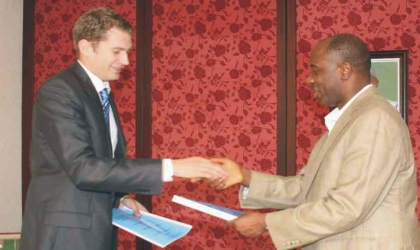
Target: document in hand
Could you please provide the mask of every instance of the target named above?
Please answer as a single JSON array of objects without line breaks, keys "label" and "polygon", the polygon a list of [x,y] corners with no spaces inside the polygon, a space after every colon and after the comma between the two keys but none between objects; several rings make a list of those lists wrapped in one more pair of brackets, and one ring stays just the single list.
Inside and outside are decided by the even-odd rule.
[{"label": "document in hand", "polygon": [[180,204],[197,210],[211,215],[229,221],[241,216],[244,213],[241,211],[235,210],[212,204],[195,200],[185,198],[180,196],[174,195],[172,201]]},{"label": "document in hand", "polygon": [[162,248],[166,247],[167,245],[184,236],[191,230],[192,226],[188,224],[183,223],[159,216],[145,212],[141,212],[141,217],[135,217],[133,211],[130,209],[125,207],[121,209],[113,208],[112,221],[113,225],[123,229]]}]

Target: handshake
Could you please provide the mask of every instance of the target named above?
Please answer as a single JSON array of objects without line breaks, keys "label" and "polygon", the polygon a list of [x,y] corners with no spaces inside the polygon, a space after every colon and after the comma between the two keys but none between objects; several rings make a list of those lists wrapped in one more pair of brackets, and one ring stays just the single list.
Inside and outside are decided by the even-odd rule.
[{"label": "handshake", "polygon": [[204,178],[207,179],[207,184],[216,189],[221,190],[239,183],[248,187],[250,180],[251,174],[250,170],[242,167],[234,161],[228,158],[217,158],[207,159],[199,157],[191,157],[188,158],[172,160],[174,172],[174,176],[190,178],[192,182],[197,182]]},{"label": "handshake", "polygon": [[[177,160],[173,160],[174,172],[175,176],[190,178],[192,182],[196,182],[204,178],[207,179],[207,183],[212,187],[218,190],[221,190],[236,184],[240,184],[249,187],[251,180],[251,170],[240,166],[238,163],[228,158],[218,158],[206,159],[199,157],[193,157]],[[225,222],[246,237],[256,237],[267,231],[266,214],[257,212],[247,212],[238,218],[227,222]],[[186,171],[181,173],[177,172],[179,170]]]}]

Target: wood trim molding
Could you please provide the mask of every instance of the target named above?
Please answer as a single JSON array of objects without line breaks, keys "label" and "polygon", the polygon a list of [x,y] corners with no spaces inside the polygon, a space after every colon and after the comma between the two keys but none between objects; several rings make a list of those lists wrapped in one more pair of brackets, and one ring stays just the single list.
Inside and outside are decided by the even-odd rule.
[{"label": "wood trim molding", "polygon": [[30,178],[30,146],[32,127],[32,109],[34,97],[34,48],[35,44],[34,35],[35,35],[34,30],[35,24],[34,20],[35,12],[35,0],[24,0],[23,25],[23,44],[22,67],[22,207],[24,211],[26,197]]},{"label": "wood trim molding", "polygon": [[[152,119],[151,109],[152,67],[152,0],[143,0],[141,1],[137,1],[136,14],[136,52],[137,50],[136,59],[137,64],[136,75],[136,158],[152,158],[151,148],[152,142],[151,143]],[[152,207],[151,196],[140,195],[136,195],[136,199],[140,202],[150,211],[152,211]],[[136,238],[137,250],[151,250],[152,248],[150,243],[139,238]]]},{"label": "wood trim molding", "polygon": [[277,28],[277,77],[278,81],[277,90],[277,109],[278,113],[277,124],[277,174],[287,176],[296,174],[295,164],[296,148],[296,0],[277,0],[277,15],[278,19]]},{"label": "wood trim molding", "polygon": [[17,232],[15,233],[0,233],[0,241],[5,240],[17,240],[21,238],[21,234]]},{"label": "wood trim molding", "polygon": [[287,74],[287,81],[286,79],[287,87],[287,129],[286,144],[287,142],[286,153],[287,157],[286,158],[287,174],[288,176],[296,174],[296,63],[296,29],[297,31],[296,22],[296,0],[288,0],[286,8],[288,13],[285,15],[287,18],[287,46],[286,50]]}]

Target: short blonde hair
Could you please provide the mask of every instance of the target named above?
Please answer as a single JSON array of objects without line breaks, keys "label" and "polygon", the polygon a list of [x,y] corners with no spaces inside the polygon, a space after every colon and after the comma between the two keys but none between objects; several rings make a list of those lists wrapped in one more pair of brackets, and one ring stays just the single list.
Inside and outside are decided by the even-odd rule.
[{"label": "short blonde hair", "polygon": [[86,12],[79,17],[75,24],[72,32],[73,36],[73,45],[78,57],[80,50],[79,52],[78,42],[83,39],[85,39],[88,41],[93,42],[94,46],[98,42],[102,40],[106,39],[107,32],[111,29],[115,27],[130,34],[134,33],[133,32],[133,28],[131,24],[119,15],[116,11],[109,7],[100,7]]}]

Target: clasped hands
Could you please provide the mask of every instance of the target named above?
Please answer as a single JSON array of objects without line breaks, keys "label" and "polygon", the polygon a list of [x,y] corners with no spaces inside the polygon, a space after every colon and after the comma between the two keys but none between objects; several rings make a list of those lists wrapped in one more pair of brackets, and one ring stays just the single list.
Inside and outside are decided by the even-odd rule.
[{"label": "clasped hands", "polygon": [[[228,158],[212,158],[211,161],[220,165],[223,169],[229,173],[228,177],[222,178],[211,178],[207,179],[207,184],[214,188],[218,190],[222,190],[233,185],[237,184],[241,184],[245,186],[249,186],[251,178],[251,172],[249,169],[241,167],[238,163]],[[232,227],[236,230],[243,235],[247,237],[256,237],[267,231],[267,228],[265,220],[265,214],[256,212],[246,212],[240,217],[236,219],[226,222],[226,224]],[[193,182],[200,180],[200,178],[193,178],[192,181]]]},{"label": "clasped hands", "polygon": [[[249,186],[251,178],[251,172],[249,169],[242,167],[234,161],[228,158],[216,158],[210,159],[210,162],[215,165],[209,169],[201,168],[208,163],[206,159],[195,157],[193,158],[201,163],[195,166],[194,173],[189,173],[187,177],[191,178],[191,182],[196,182],[205,177],[207,184],[216,189],[217,190],[222,190],[227,188],[236,184],[241,184],[245,186]],[[238,218],[225,223],[232,227],[246,237],[256,237],[268,230],[265,221],[265,213],[247,212]]]},{"label": "clasped hands", "polygon": [[[242,168],[239,164],[232,160],[228,158],[214,158],[209,161],[218,165],[229,174],[226,176],[214,176],[207,179],[206,183],[217,190],[222,190],[236,184],[242,184],[248,186],[250,177],[250,172],[247,168]],[[191,181],[196,182],[203,178],[192,178]]]},{"label": "clasped hands", "polygon": [[[228,158],[214,158],[210,160],[199,157],[191,157],[182,159],[172,160],[174,176],[186,178],[191,178],[191,182],[196,182],[204,178],[207,179],[206,183],[217,190],[222,190],[236,184],[249,185],[251,177],[251,170],[242,167],[234,161]],[[248,212],[236,219],[226,222],[226,224],[232,227],[246,237],[255,237],[260,235],[266,231],[265,214],[252,212]],[[140,211],[147,211],[145,207],[133,199],[129,197],[121,200],[120,206],[124,205],[134,210],[136,216],[140,216]]]},{"label": "clasped hands", "polygon": [[[216,184],[219,189],[224,186],[222,181],[226,180],[230,183],[234,184],[233,182],[239,183],[242,180],[238,178],[240,176],[234,171],[228,171],[234,167],[228,168],[222,166],[223,160],[217,161],[218,160],[213,161],[200,157],[187,157],[189,158],[177,159],[172,159],[173,176],[185,178],[190,178],[194,181],[203,178],[210,180]],[[129,196],[124,196],[120,201],[119,208],[125,206],[133,210],[136,217],[141,216],[141,211],[148,212],[146,208],[140,203],[134,199]],[[231,178],[235,176],[235,178]],[[238,167],[239,170],[239,164]]]}]

